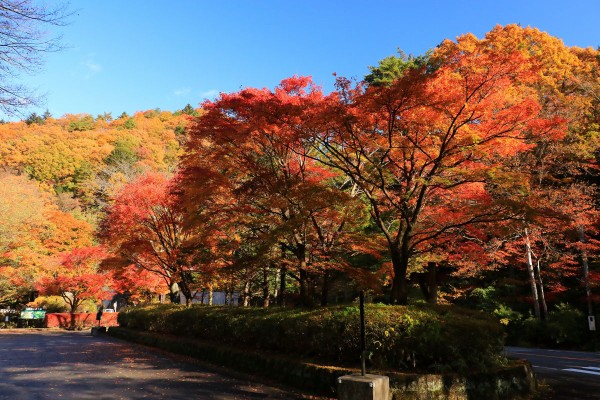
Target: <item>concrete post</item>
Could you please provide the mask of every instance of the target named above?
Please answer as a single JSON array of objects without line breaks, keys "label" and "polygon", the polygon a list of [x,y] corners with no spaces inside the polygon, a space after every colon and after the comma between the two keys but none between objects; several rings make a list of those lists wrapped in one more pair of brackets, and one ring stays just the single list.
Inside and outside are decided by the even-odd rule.
[{"label": "concrete post", "polygon": [[338,378],[338,400],[389,400],[390,395],[389,382],[389,378],[386,376],[367,374],[363,376],[362,374],[345,375]]}]

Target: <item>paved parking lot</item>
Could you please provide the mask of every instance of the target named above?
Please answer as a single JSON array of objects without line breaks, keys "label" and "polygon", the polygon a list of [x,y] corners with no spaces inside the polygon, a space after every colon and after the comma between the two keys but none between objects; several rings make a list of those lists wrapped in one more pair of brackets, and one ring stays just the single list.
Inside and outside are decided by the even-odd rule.
[{"label": "paved parking lot", "polygon": [[303,397],[295,394],[214,371],[177,357],[173,357],[146,347],[135,345],[108,337],[92,337],[89,331],[77,332],[38,330],[18,330],[0,331],[0,399],[22,400],[49,399],[96,399],[295,399]]}]

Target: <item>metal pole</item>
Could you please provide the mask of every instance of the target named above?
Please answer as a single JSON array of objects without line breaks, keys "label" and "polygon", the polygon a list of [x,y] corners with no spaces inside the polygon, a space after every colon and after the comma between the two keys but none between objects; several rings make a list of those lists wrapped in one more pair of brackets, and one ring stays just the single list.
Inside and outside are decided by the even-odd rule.
[{"label": "metal pole", "polygon": [[360,321],[361,349],[361,361],[362,369],[361,367],[362,376],[366,376],[366,342],[365,321],[364,298],[364,291],[361,290],[359,294]]}]

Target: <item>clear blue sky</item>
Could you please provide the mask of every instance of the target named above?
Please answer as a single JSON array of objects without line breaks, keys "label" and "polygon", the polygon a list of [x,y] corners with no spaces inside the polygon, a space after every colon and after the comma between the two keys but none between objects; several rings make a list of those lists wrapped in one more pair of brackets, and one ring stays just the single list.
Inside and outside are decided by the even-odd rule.
[{"label": "clear blue sky", "polygon": [[309,75],[328,92],[332,89],[334,72],[341,76],[362,78],[368,71],[368,66],[402,48],[406,53],[421,54],[445,40],[470,31],[480,38],[497,24],[519,23],[523,26],[533,26],[560,38],[569,46],[596,47],[600,44],[600,0],[570,1],[540,0],[423,0],[419,1],[343,0],[171,0],[109,0],[95,1],[71,0],[71,7],[77,10],[69,25],[61,29],[66,50],[48,56],[42,72],[25,80],[26,84],[46,95],[46,104],[41,108],[26,111],[42,113],[46,108],[57,118],[67,113],[89,113],[93,115],[111,111],[113,115],[157,108],[174,111],[189,103],[196,106],[205,98],[212,98],[217,92],[232,92],[244,87],[275,87],[282,78],[294,75]]}]

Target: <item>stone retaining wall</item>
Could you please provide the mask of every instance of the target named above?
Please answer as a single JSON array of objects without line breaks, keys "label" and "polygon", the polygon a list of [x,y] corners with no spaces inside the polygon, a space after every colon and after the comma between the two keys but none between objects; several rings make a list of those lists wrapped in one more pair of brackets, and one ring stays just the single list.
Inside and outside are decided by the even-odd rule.
[{"label": "stone retaining wall", "polygon": [[462,376],[451,374],[405,374],[393,372],[384,374],[390,377],[390,386],[393,400],[462,400],[481,399],[492,400],[528,398],[536,389],[536,379],[531,366],[527,361],[517,360],[509,366],[486,372],[475,373]]}]

